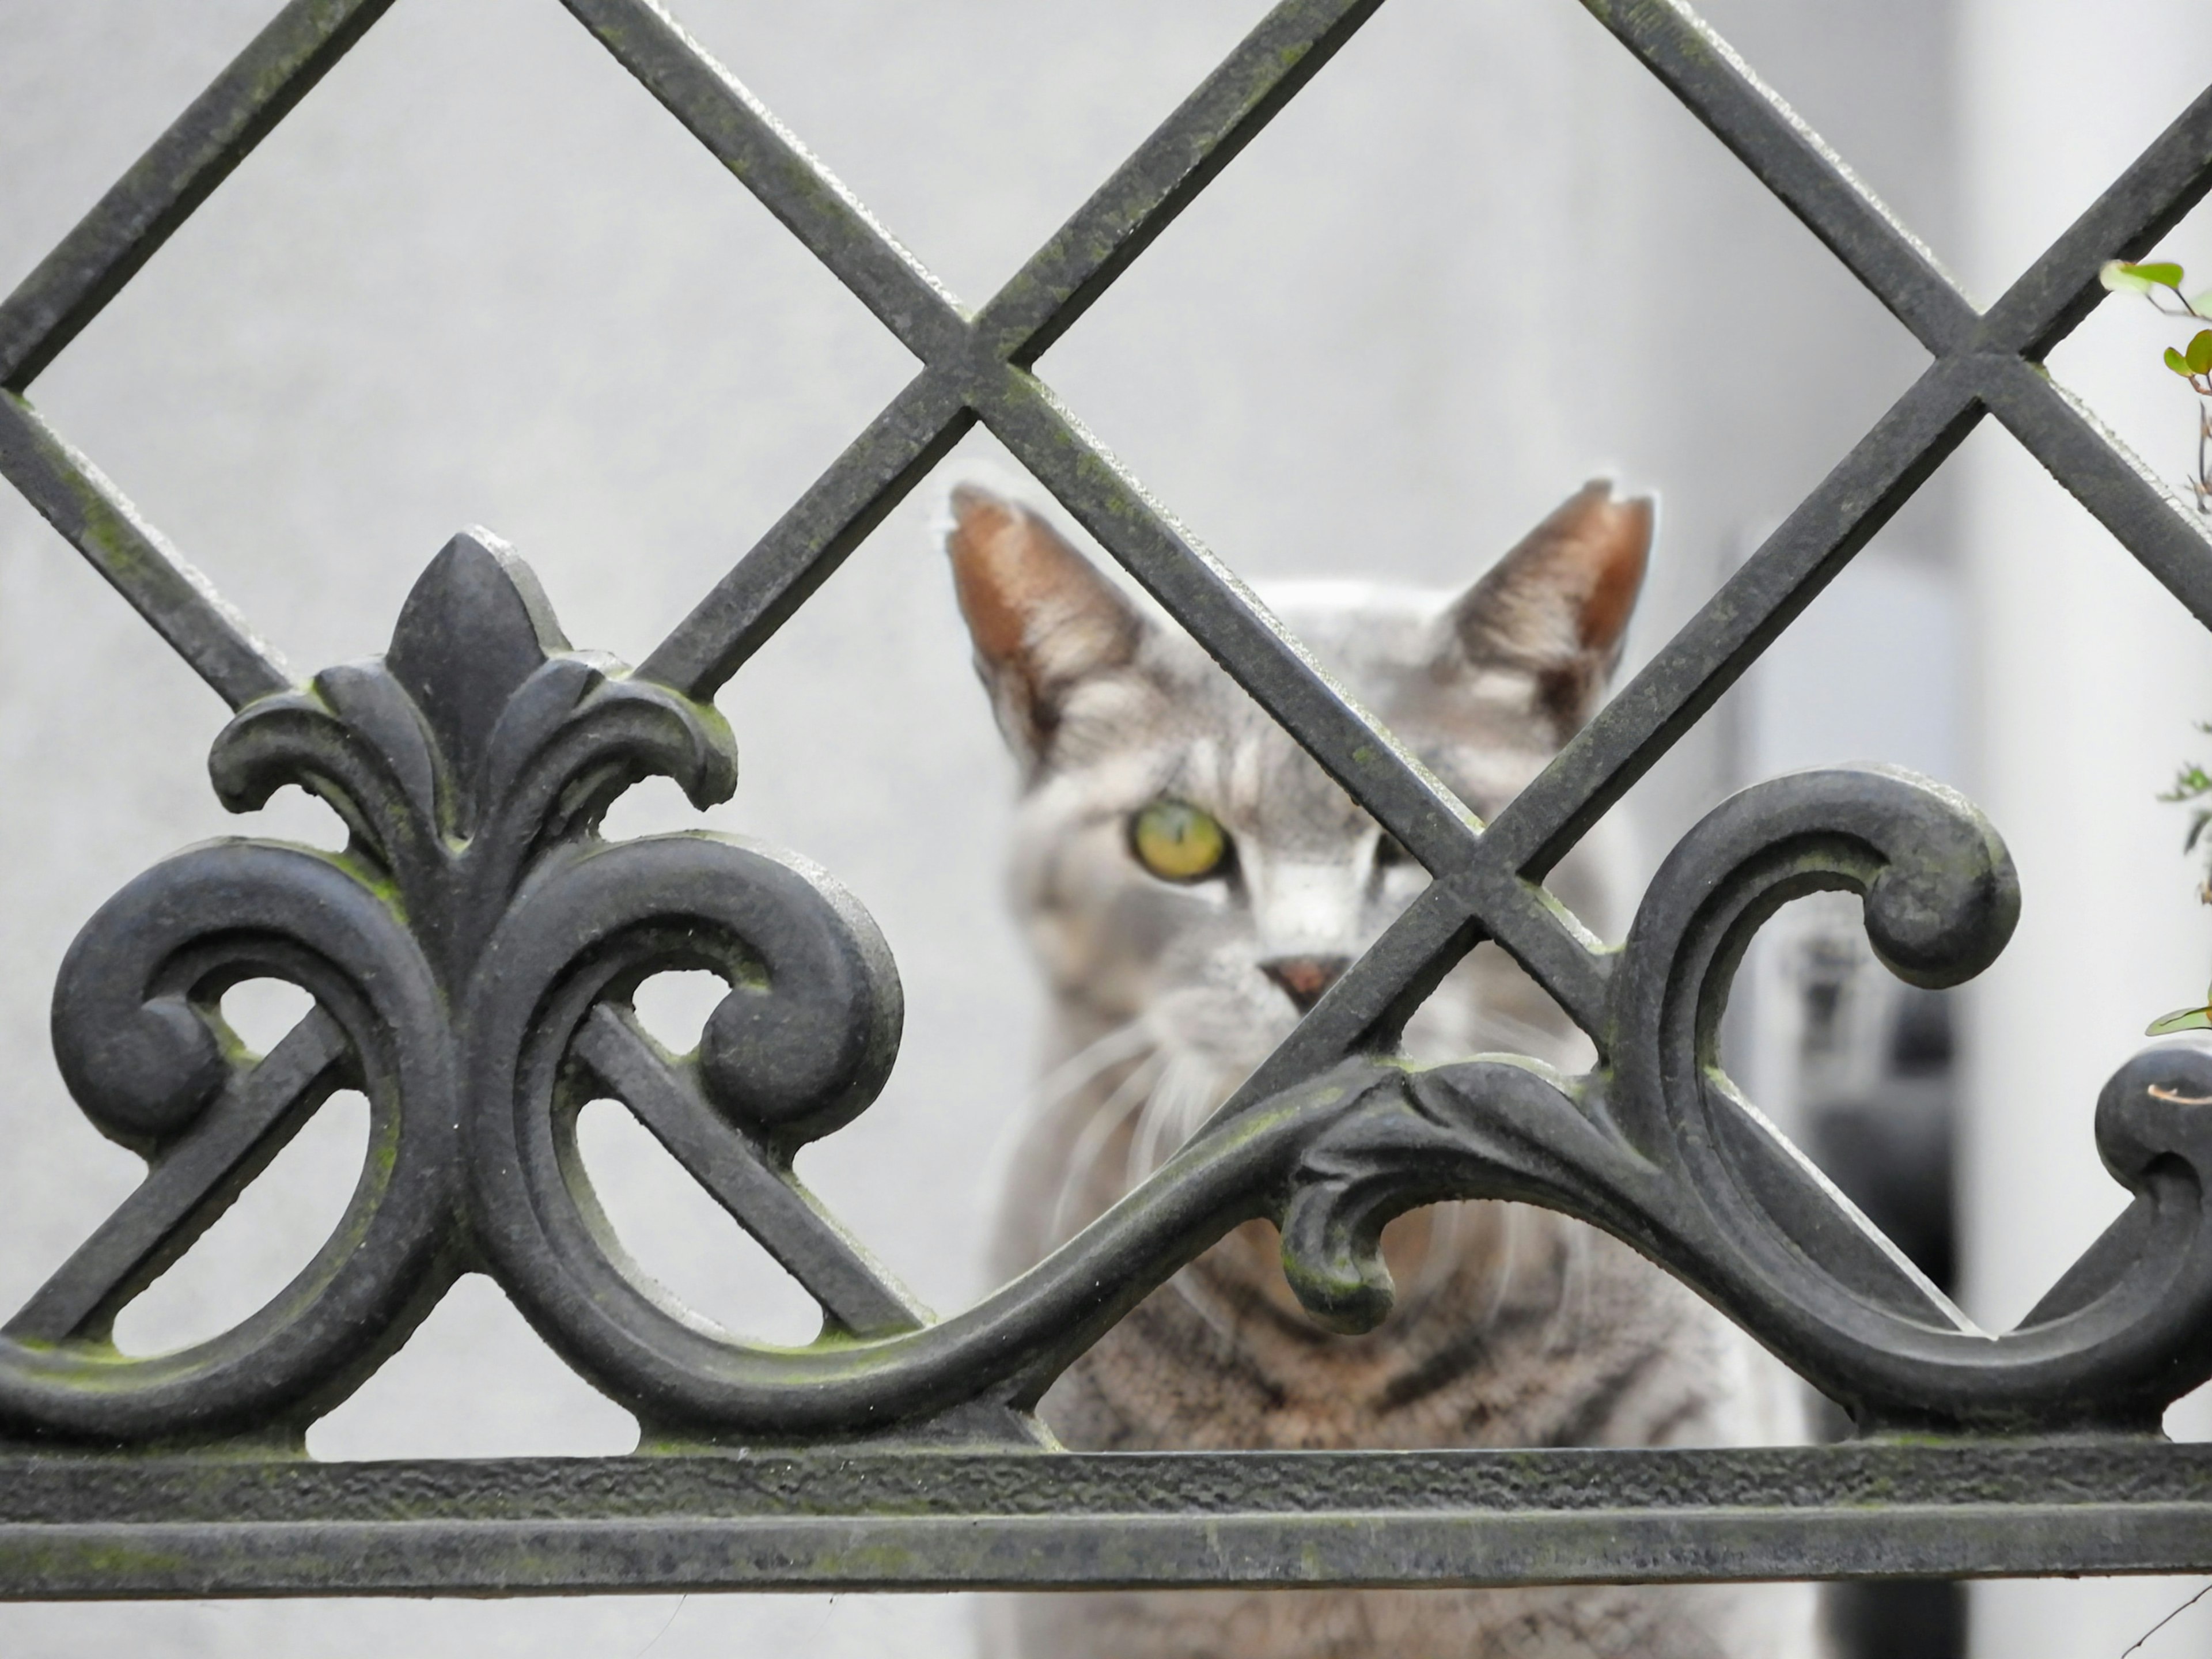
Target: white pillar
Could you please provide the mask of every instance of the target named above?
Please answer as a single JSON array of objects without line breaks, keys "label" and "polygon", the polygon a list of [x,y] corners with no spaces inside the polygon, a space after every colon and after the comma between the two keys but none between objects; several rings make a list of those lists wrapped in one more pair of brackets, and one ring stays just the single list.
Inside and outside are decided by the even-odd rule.
[{"label": "white pillar", "polygon": [[[2195,1000],[2212,968],[2212,913],[2197,907],[2181,849],[2184,810],[2154,799],[2185,757],[2212,760],[2212,741],[2191,723],[2212,718],[2212,639],[1992,422],[1957,460],[1967,471],[1964,533],[1969,635],[1976,649],[1978,797],[2014,852],[2026,896],[2017,938],[1970,999],[1964,1189],[1966,1304],[1998,1329],[2016,1322],[2121,1207],[2124,1194],[2099,1164],[2091,1137],[2092,1109],[2102,1082],[2139,1045],[2149,1018]],[[1991,301],[2212,77],[2212,9],[2196,0],[1967,0],[1961,9],[1962,125],[1970,230],[1961,264],[1978,299]],[[2053,374],[2087,398],[2161,477],[2179,477],[2193,455],[2194,399],[2156,361],[2160,349],[2185,338],[2134,300],[2112,300],[2053,358]],[[2194,1581],[2050,1581],[1979,1587],[1973,1605],[1973,1651],[1987,1659],[2116,1654],[2194,1590]],[[2146,1658],[2212,1651],[2212,1601],[2161,1632]],[[2199,217],[2161,247],[2212,284],[2212,234]],[[2192,1401],[2172,1423],[2179,1434],[2203,1415]]]}]

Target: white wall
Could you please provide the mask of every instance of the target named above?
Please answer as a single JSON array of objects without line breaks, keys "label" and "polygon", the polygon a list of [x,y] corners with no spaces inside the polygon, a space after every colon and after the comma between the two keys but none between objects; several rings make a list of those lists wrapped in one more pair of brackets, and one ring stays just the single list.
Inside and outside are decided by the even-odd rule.
[{"label": "white wall", "polygon": [[[2179,857],[2183,810],[2154,800],[2182,759],[2207,752],[2191,721],[2212,717],[2212,651],[2197,625],[2011,441],[1991,427],[1963,453],[1965,558],[1976,656],[1975,793],[2014,851],[2025,894],[2015,942],[1973,991],[1968,1050],[1970,1107],[1965,1158],[1966,1306],[2000,1329],[2022,1316],[2120,1208],[2124,1194],[2099,1165],[2089,1131],[2096,1093],[2157,1014],[2192,1003],[2212,962],[2212,915],[2193,902],[2194,869]],[[1972,228],[1960,255],[1962,273],[1982,300],[1993,299],[2212,77],[2212,11],[2189,0],[2109,0],[2092,9],[2048,0],[1967,0],[1961,46],[1966,196]],[[2194,399],[2155,360],[2172,332],[2132,302],[2109,301],[2051,362],[2054,374],[2086,397],[2160,474],[2177,478],[2193,455]],[[1975,1652],[1996,1659],[2117,1653],[2197,1587],[2171,1581],[1983,1586],[1974,1601]],[[2144,1650],[2150,1657],[2212,1650],[2212,1611],[2200,1604]],[[2212,217],[2199,210],[2162,247],[2212,276]],[[2198,1401],[2176,1414],[2174,1431],[2203,1436],[2212,1419]]]},{"label": "white wall", "polygon": [[[532,559],[575,640],[637,659],[911,372],[900,350],[549,0],[404,0],[40,384],[35,398],[303,669],[380,650],[408,583],[453,528],[488,523]],[[1091,424],[1199,534],[1254,575],[1349,571],[1461,581],[1594,469],[1664,491],[1663,550],[1632,649],[1646,652],[1703,597],[1747,532],[1785,513],[1912,377],[1917,349],[1570,0],[1396,0],[1042,367]],[[1009,787],[917,501],[901,510],[724,697],[746,763],[738,799],[710,821],[787,842],[838,872],[886,927],[910,996],[906,1049],[886,1097],[807,1166],[825,1193],[939,1306],[971,1297],[991,1147],[1023,1093],[1036,994],[1000,902],[997,866]],[[969,301],[984,299],[1260,14],[1252,0],[685,1],[682,15]],[[0,1053],[15,1085],[0,1104],[0,1303],[27,1293],[129,1186],[136,1166],[82,1126],[54,1079],[44,1035],[46,988],[74,929],[116,885],[177,844],[234,829],[207,795],[201,759],[222,709],[27,508],[0,491],[0,739],[13,787],[0,798]],[[0,9],[0,284],[25,272],[268,14],[274,0],[11,0]],[[1940,241],[1951,230],[1947,9],[1923,0],[1729,0],[1715,19],[1914,222]],[[28,1659],[69,1651],[633,1655],[655,1638],[672,1601],[0,1609],[0,1651]],[[468,1286],[314,1443],[326,1455],[605,1449],[626,1432],[481,1286]],[[951,1653],[967,1639],[958,1601],[693,1598],[652,1652]],[[304,1143],[192,1262],[146,1340],[215,1320],[241,1282],[287,1270],[351,1176],[340,1121]],[[781,1316],[726,1229],[693,1224],[646,1161],[614,1145],[606,1178],[678,1222],[639,1240],[645,1259],[739,1319]],[[1654,857],[1723,785],[1702,735],[1641,793]],[[1931,549],[1948,538],[1941,489],[1899,535]],[[665,795],[626,823],[682,821]]]}]

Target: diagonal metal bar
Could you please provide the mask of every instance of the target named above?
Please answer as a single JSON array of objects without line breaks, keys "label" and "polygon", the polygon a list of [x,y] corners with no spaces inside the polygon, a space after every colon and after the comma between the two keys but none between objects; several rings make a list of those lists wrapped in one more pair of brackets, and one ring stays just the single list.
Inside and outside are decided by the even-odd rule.
[{"label": "diagonal metal bar", "polygon": [[232,708],[291,687],[291,679],[283,662],[218,596],[206,578],[180,556],[91,464],[56,434],[29,405],[11,392],[0,392],[0,475],[4,475]]},{"label": "diagonal metal bar", "polygon": [[20,392],[83,330],[188,216],[388,9],[392,0],[291,0],[0,306],[0,388]]},{"label": "diagonal metal bar", "polygon": [[1216,1121],[1257,1106],[1365,1048],[1395,1042],[1405,1023],[1455,964],[1480,941],[1481,932],[1450,883],[1433,882],[1339,980],[1213,1116]]},{"label": "diagonal metal bar", "polygon": [[1991,356],[1983,384],[1983,395],[1991,413],[2110,532],[2208,629],[2212,629],[2212,539],[2202,517],[2166,486],[2081,404],[2039,368],[2017,358]]},{"label": "diagonal metal bar", "polygon": [[1006,368],[969,394],[979,415],[989,428],[1273,718],[1425,866],[1439,875],[1461,868],[1473,854],[1479,827],[1466,807],[1348,696],[1228,568],[1185,534],[1040,381],[1023,371]]},{"label": "diagonal metal bar", "polygon": [[933,363],[964,345],[967,322],[951,295],[754,96],[653,0],[562,0],[568,9],[915,355]]},{"label": "diagonal metal bar", "polygon": [[579,1030],[574,1051],[722,1206],[844,1327],[856,1334],[878,1335],[918,1328],[929,1322],[927,1311],[903,1295],[787,1170],[776,1167],[735,1129],[710,1133],[717,1115],[684,1076],[671,1068],[654,1044],[614,1009],[601,1004]]},{"label": "diagonal metal bar", "polygon": [[155,1163],[147,1177],[5,1326],[4,1335],[20,1341],[59,1343],[112,1321],[120,1307],[179,1259],[290,1140],[342,1079],[351,1054],[337,1024],[317,1007],[250,1071],[235,1079],[186,1135]]},{"label": "diagonal metal bar", "polygon": [[1932,352],[1942,355],[1966,344],[1978,320],[1972,304],[1931,254],[1817,135],[1683,0],[1582,0],[1589,9]]},{"label": "diagonal metal bar", "polygon": [[2209,87],[1988,310],[1978,333],[1979,349],[2019,353],[2038,362],[2077,326],[2105,296],[2097,273],[2106,259],[2139,257],[2176,225],[2212,186],[2212,87]]},{"label": "diagonal metal bar", "polygon": [[928,474],[974,423],[959,379],[932,369],[909,383],[738,563],[705,596],[637,669],[636,674],[696,696],[711,696],[837,568],[896,506]]},{"label": "diagonal metal bar", "polygon": [[1972,360],[1944,357],[1935,363],[1737,572],[1492,823],[1484,839],[1482,854],[1497,866],[1538,880],[1716,701],[1954,451],[1979,418],[1978,378]]},{"label": "diagonal metal bar", "polygon": [[985,351],[1025,368],[1049,348],[1378,9],[1382,0],[1283,0],[978,313],[975,331]]},{"label": "diagonal metal bar", "polygon": [[1484,857],[1455,878],[1456,888],[1470,915],[1560,1006],[1580,1028],[1602,1044],[1605,1040],[1608,983],[1612,960],[1601,942],[1570,910],[1538,883],[1497,867]]}]

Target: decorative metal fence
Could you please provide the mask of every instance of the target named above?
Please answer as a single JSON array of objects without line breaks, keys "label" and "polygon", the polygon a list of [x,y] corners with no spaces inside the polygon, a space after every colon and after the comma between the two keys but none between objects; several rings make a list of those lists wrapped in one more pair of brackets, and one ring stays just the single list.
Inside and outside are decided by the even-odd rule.
[{"label": "decorative metal fence", "polygon": [[[57,1056],[78,1106],[151,1172],[0,1335],[0,1594],[19,1596],[1319,1583],[1401,1584],[2212,1570],[2212,1449],[2160,1439],[2162,1409],[2212,1372],[2212,1051],[2166,1046],[2129,1060],[2096,1103],[2095,1143],[2134,1202],[2015,1331],[1977,1331],[1735,1095],[1715,1060],[1717,1011],[1750,933],[1784,901],[1820,887],[1859,890],[1879,952],[1916,983],[1967,978],[2003,947],[2019,898],[2002,842],[1965,799],[1897,772],[1836,770],[1759,784],[1710,813],[1664,862],[1620,951],[1603,949],[1541,885],[1563,854],[1731,684],[1989,412],[2210,627],[2212,540],[2044,371],[2040,361],[2096,304],[2100,262],[2142,253],[2212,185],[2212,91],[2199,99],[1992,308],[1978,312],[1817,138],[1685,7],[1662,0],[1585,3],[1917,337],[1934,361],[1864,439],[1557,760],[1487,826],[1439,789],[1099,447],[1030,368],[1354,32],[1380,0],[1285,0],[986,306],[967,312],[651,0],[564,0],[570,11],[916,356],[921,372],[636,670],[570,649],[530,574],[497,548],[457,538],[415,587],[383,659],[296,679],[21,394],[181,222],[385,10],[390,0],[294,0],[0,307],[0,469],[237,712],[213,747],[215,787],[239,811],[297,783],[334,805],[354,836],[343,855],[244,840],[184,852],[131,882],[90,921],[61,966],[52,1010]],[[1206,1129],[1127,1200],[1031,1273],[956,1317],[933,1322],[796,1181],[792,1156],[867,1107],[897,1048],[896,973],[868,916],[812,870],[703,836],[602,842],[599,815],[639,779],[671,775],[702,805],[733,788],[732,738],[708,700],[967,430],[983,422],[1435,878]],[[1694,1285],[1853,1415],[1850,1443],[1753,1450],[1075,1455],[1049,1449],[1028,1413],[1051,1380],[1152,1289],[1238,1222],[1276,1218],[1297,1292],[1327,1322],[1359,1328],[1387,1306],[1375,1218],[1442,1195],[1531,1200],[1607,1227]],[[306,1427],[363,1382],[463,1270],[490,1273],[573,1368],[638,1416],[651,1456],[327,1465],[302,1455]],[[576,1107],[617,1096],[822,1305],[825,1335],[801,1351],[750,1347],[680,1318],[627,1272],[574,1148]],[[221,1337],[155,1358],[118,1354],[111,1325],[338,1088],[371,1102],[368,1163],[337,1230],[276,1299]],[[1598,1044],[1600,1069],[1565,1090],[1496,1060],[1411,1073],[1384,1062],[1412,1006],[1483,939],[1504,946]],[[673,1057],[641,1034],[627,998],[649,973],[704,967],[731,982],[695,1054]],[[231,1036],[216,1005],[231,984],[273,975],[311,991],[316,1008],[264,1058]]]}]

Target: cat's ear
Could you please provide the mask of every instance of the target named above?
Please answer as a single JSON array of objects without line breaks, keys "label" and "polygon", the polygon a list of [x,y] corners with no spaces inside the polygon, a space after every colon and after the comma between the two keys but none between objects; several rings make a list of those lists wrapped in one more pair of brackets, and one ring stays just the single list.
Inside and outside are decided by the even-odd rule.
[{"label": "cat's ear", "polygon": [[1616,500],[1608,480],[1593,480],[1550,514],[1457,601],[1449,612],[1450,639],[1446,647],[1466,668],[1513,671],[1528,676],[1534,708],[1567,734],[1578,728],[1595,709],[1620,655],[1628,622],[1643,581],[1655,523],[1653,502],[1648,496]]},{"label": "cat's ear", "polygon": [[963,484],[951,494],[952,523],[945,538],[960,607],[975,644],[976,665],[1008,742],[1025,764],[1033,765],[1046,753],[1068,696],[1084,680],[1129,665],[1135,656],[1146,626],[1134,609],[1084,556],[1040,517],[977,486]]}]

